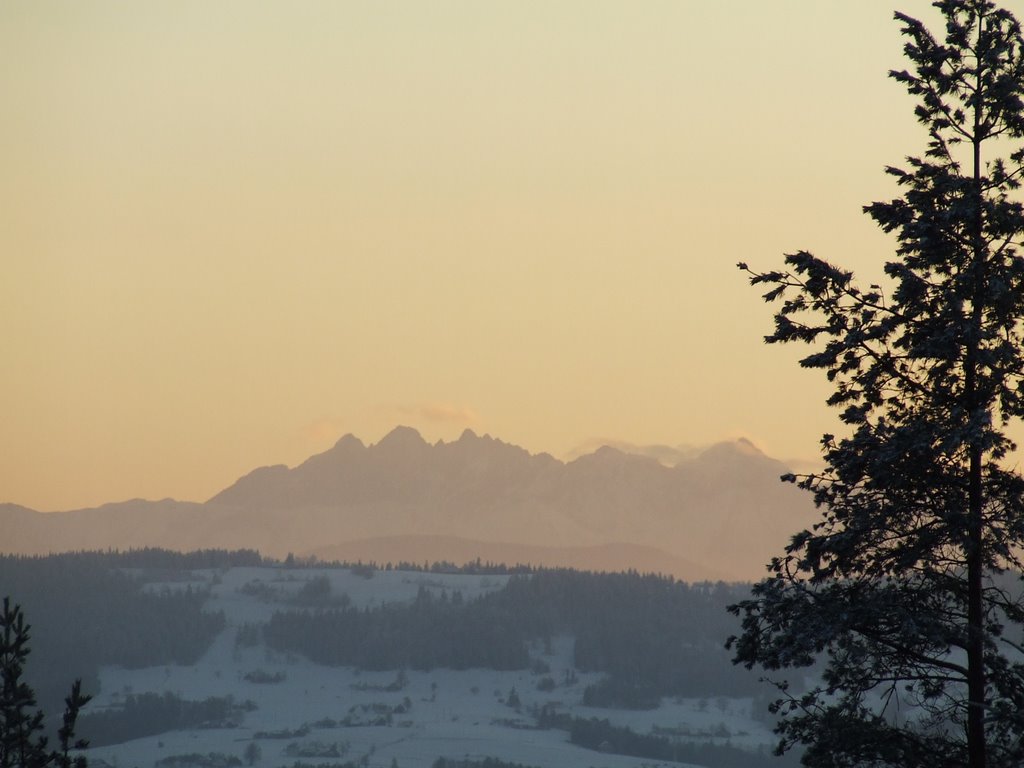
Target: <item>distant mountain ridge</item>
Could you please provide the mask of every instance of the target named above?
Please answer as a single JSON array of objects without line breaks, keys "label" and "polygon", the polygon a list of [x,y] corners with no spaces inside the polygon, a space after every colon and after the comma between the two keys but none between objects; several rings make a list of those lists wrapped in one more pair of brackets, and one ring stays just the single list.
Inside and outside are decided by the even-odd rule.
[{"label": "distant mountain ridge", "polygon": [[521,561],[549,565],[581,561],[596,569],[665,570],[688,579],[715,577],[740,580],[760,577],[769,558],[780,553],[789,536],[814,520],[809,496],[778,479],[788,469],[746,441],[720,443],[690,456],[678,455],[674,466],[608,446],[566,462],[466,430],[457,441],[428,444],[415,429],[399,426],[376,444],[366,445],[352,435],[343,436],[332,448],[291,469],[283,465],[256,468],[204,503],[136,500],[71,512],[39,513],[14,505],[0,505],[0,551],[27,554],[80,549],[161,546],[177,549],[253,547],[271,555],[345,552],[346,559],[402,560],[401,552],[423,553],[418,559],[453,559],[442,553],[498,552]]}]

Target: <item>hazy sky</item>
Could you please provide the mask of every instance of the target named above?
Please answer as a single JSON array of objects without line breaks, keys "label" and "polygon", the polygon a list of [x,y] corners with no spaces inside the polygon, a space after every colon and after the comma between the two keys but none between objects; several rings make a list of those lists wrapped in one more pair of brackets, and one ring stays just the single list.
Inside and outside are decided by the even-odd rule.
[{"label": "hazy sky", "polygon": [[903,65],[894,7],[932,20],[926,0],[758,0],[426,2],[52,2],[7,0],[0,7],[0,499],[50,511],[133,497],[203,500],[258,464],[296,463],[349,431],[372,443],[400,422],[417,427],[429,440],[455,438],[466,427],[557,456],[595,435],[642,443],[704,443],[744,434],[776,457],[815,457],[820,434],[836,427],[821,376],[796,367],[799,350],[764,347],[771,314],[733,264],[776,267],[784,252],[805,248],[876,280],[893,244],[859,211],[862,204],[893,194],[882,169],[923,146],[911,99],[885,73]]}]

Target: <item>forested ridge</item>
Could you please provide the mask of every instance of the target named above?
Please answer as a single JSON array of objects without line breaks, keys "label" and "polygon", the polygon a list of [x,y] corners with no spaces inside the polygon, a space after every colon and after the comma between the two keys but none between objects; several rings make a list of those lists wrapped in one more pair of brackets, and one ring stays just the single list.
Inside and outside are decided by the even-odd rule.
[{"label": "forested ridge", "polygon": [[[372,669],[490,668],[504,670],[530,666],[529,645],[561,635],[574,636],[574,662],[578,670],[608,672],[606,680],[587,689],[587,703],[598,706],[653,707],[660,696],[755,695],[760,683],[730,664],[721,642],[735,628],[724,607],[746,594],[746,585],[688,584],[666,577],[634,573],[608,574],[518,568],[505,587],[470,601],[457,592],[422,590],[414,601],[359,609],[344,603],[333,609],[300,608],[277,612],[261,632],[271,648],[299,652],[318,662]],[[205,610],[206,590],[191,586],[170,590],[143,588],[147,581],[190,581],[193,571],[248,566],[287,568],[288,564],[266,559],[252,550],[181,553],[150,549],[125,552],[85,552],[38,557],[0,556],[0,585],[31,617],[33,657],[29,675],[46,710],[57,711],[68,679],[82,678],[86,692],[98,690],[97,668],[107,663],[131,667],[194,663],[224,626],[223,615]],[[498,565],[469,563],[465,573],[495,573]],[[449,572],[461,570],[449,564],[436,564],[435,570]],[[372,577],[374,568],[360,565],[361,571]]]},{"label": "forested ridge", "polygon": [[[38,557],[0,556],[0,590],[23,608],[30,621],[32,657],[27,673],[44,711],[59,712],[69,679],[82,678],[84,691],[95,692],[98,688],[98,667],[108,664],[137,667],[174,663],[187,665],[195,662],[225,625],[223,615],[203,610],[207,595],[203,590],[144,591],[142,578],[122,569],[140,565],[146,560],[117,553],[77,553]],[[151,551],[155,563],[165,556],[156,551]]]},{"label": "forested ridge", "polygon": [[550,640],[555,635],[574,636],[574,664],[579,670],[609,673],[606,681],[587,690],[588,705],[655,707],[660,696],[755,695],[761,683],[731,665],[722,641],[736,626],[724,607],[744,596],[748,587],[722,584],[690,585],[665,577],[633,573],[599,574],[562,570],[542,570],[532,574],[513,576],[504,588],[468,602],[458,593],[436,595],[423,588],[414,602],[361,609],[349,606],[328,610],[292,610],[276,612],[264,631],[267,644],[278,650],[299,652],[318,663],[357,666],[369,669],[431,669],[436,667],[514,669],[530,665],[529,642]]},{"label": "forested ridge", "polygon": [[165,692],[161,694],[153,693],[128,694],[121,708],[86,713],[79,720],[80,732],[87,735],[91,746],[95,747],[118,743],[171,730],[195,728],[233,728],[245,711],[250,711],[256,706],[246,702],[238,703],[230,696],[212,697],[199,701],[184,700],[175,694]]}]

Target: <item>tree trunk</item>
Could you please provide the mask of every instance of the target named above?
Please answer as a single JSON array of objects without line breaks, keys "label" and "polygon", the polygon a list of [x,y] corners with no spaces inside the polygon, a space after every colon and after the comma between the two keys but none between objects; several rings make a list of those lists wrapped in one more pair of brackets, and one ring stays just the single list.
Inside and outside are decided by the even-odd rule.
[{"label": "tree trunk", "polygon": [[968,592],[968,647],[967,651],[968,685],[967,738],[969,768],[986,768],[986,740],[984,726],[986,677],[984,665],[983,564],[982,490],[981,483],[981,450],[972,446],[970,459],[969,498],[969,518],[967,562]]},{"label": "tree trunk", "polygon": [[[967,563],[968,611],[968,646],[967,650],[968,686],[967,734],[968,768],[987,768],[986,739],[984,724],[986,683],[984,660],[983,551],[984,541],[982,469],[983,454],[980,435],[972,434],[969,448]],[[981,173],[982,109],[983,73],[979,65],[974,106],[973,164],[974,198],[972,229],[974,291],[971,322],[965,357],[965,397],[970,430],[980,429],[982,399],[978,394],[977,368],[982,332],[985,285],[985,250],[983,238],[983,197]]]}]

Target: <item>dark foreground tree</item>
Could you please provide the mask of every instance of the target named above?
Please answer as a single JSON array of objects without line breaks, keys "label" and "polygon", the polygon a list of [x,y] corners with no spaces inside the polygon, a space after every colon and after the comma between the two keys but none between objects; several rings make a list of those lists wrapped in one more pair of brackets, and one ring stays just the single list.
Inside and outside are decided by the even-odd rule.
[{"label": "dark foreground tree", "polygon": [[80,693],[80,681],[75,681],[70,694],[66,699],[62,725],[58,732],[58,749],[50,749],[44,731],[44,715],[36,709],[35,693],[22,677],[29,650],[29,628],[18,605],[11,607],[9,598],[5,597],[0,622],[0,672],[2,676],[0,692],[0,768],[86,768],[86,759],[81,756],[71,757],[71,750],[87,747],[86,741],[74,739],[75,726],[79,711],[91,698]]},{"label": "dark foreground tree", "polygon": [[936,38],[917,20],[898,13],[911,69],[890,74],[917,99],[916,115],[929,134],[925,153],[887,171],[900,183],[901,197],[864,208],[882,229],[898,236],[897,258],[885,265],[886,284],[858,288],[851,273],[802,252],[786,256],[786,271],[749,272],[752,283],[769,287],[765,300],[780,303],[768,342],[805,342],[813,347],[801,365],[824,370],[835,389],[828,402],[840,408],[846,436],[823,438],[824,471],[788,478],[812,493],[823,515],[814,528],[798,533],[750,598],[730,609],[742,617],[742,633],[728,641],[738,663],[770,670],[816,666],[799,674],[820,680],[811,690],[797,695],[780,680],[779,752],[803,744],[809,766],[1019,766],[1024,764],[1024,615],[1019,578],[1024,540],[1024,480],[1006,466],[1014,446],[1005,430],[1023,415],[1024,258],[1018,253],[1024,222],[1018,191],[1024,168],[1024,43],[1017,20],[988,0],[943,0],[935,3],[945,22],[944,36]]}]

